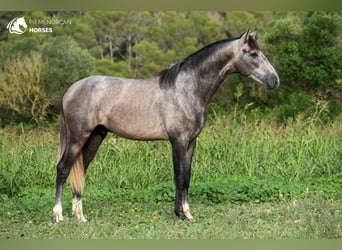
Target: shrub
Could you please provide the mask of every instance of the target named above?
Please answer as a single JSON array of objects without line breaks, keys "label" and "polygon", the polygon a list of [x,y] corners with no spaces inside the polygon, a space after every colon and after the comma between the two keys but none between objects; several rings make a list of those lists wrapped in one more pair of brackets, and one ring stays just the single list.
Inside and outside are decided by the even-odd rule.
[{"label": "shrub", "polygon": [[25,55],[16,54],[8,59],[4,64],[4,70],[0,76],[0,105],[2,112],[11,115],[20,120],[25,119],[33,120],[37,123],[46,117],[49,104],[49,102],[42,79],[42,73],[45,67],[45,63],[40,53],[31,51],[29,54]]},{"label": "shrub", "polygon": [[289,18],[277,20],[273,26],[265,35],[265,39],[269,46],[270,51],[277,56],[280,76],[282,82],[284,86],[291,87],[293,91],[298,89],[307,90],[318,89],[316,88],[329,86],[335,83],[340,74],[342,55],[340,50],[339,33],[341,26],[341,17],[335,13],[317,12],[307,13],[302,25]]},{"label": "shrub", "polygon": [[51,39],[50,41],[43,46],[42,53],[47,60],[47,66],[43,73],[43,79],[47,91],[52,103],[52,111],[58,112],[59,108],[60,98],[62,94],[72,83],[82,78],[93,74],[95,70],[95,59],[90,55],[88,51],[81,48],[71,37],[64,36],[60,36]]}]

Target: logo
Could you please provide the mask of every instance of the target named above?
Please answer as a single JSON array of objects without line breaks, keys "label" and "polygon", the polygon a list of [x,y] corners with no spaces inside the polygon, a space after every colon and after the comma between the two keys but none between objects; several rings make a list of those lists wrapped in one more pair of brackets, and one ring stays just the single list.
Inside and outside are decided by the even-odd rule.
[{"label": "logo", "polygon": [[[72,20],[68,19],[60,19],[56,18],[48,19],[29,19],[27,24],[25,20],[25,19],[24,15],[23,17],[18,17],[14,18],[8,23],[7,28],[9,32],[9,33],[16,34],[22,34],[26,32],[27,31],[30,33],[51,33],[53,32],[53,28],[52,26],[60,25],[61,26],[66,25],[70,25],[72,24]],[[28,27],[28,23],[29,25],[31,27]]]},{"label": "logo", "polygon": [[19,34],[23,34],[26,30],[28,26],[27,25],[24,17],[19,17],[15,18],[14,18],[8,23],[7,28],[8,29],[10,33]]}]

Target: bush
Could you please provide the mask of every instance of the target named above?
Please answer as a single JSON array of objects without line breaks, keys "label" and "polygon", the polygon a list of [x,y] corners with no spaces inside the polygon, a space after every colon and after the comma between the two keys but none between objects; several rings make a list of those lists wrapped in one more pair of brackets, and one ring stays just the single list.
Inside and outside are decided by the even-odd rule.
[{"label": "bush", "polygon": [[278,121],[281,123],[285,123],[289,118],[293,120],[295,120],[298,115],[301,114],[306,111],[309,107],[313,105],[310,96],[302,92],[297,92],[299,93],[291,93],[281,98],[284,100],[283,104],[278,107],[279,112],[278,117]]},{"label": "bush", "polygon": [[342,112],[333,107],[341,105],[340,99],[334,90],[339,88],[338,82],[341,77],[341,64],[342,60],[341,45],[339,34],[341,27],[341,16],[333,12],[320,12],[308,12],[304,18],[302,24],[289,17],[276,21],[271,28],[265,35],[265,40],[269,45],[268,49],[270,54],[275,55],[276,66],[281,80],[280,94],[278,98],[278,104],[276,108],[279,112],[278,120],[284,123],[289,117],[294,119],[299,115],[308,118],[324,121],[332,120]]},{"label": "bush", "polygon": [[36,123],[42,120],[46,117],[49,104],[49,102],[42,79],[42,73],[45,67],[45,63],[40,53],[31,51],[28,55],[22,55],[18,54],[11,57],[4,63],[4,70],[0,76],[0,105],[2,112],[18,120],[34,120]]},{"label": "bush", "polygon": [[340,76],[340,71],[342,58],[342,54],[340,49],[339,34],[341,27],[341,17],[335,13],[315,12],[307,14],[302,25],[289,18],[277,20],[265,36],[266,41],[270,46],[270,51],[277,56],[280,77],[283,86],[291,87],[294,92],[299,89],[306,90],[310,90],[333,85]]},{"label": "bush", "polygon": [[1,51],[0,57],[1,61],[0,63],[1,67],[3,67],[3,63],[9,59],[11,57],[16,54],[26,55],[31,53],[31,51],[34,51],[39,52],[40,48],[39,42],[36,38],[32,37],[26,37],[19,39],[11,41],[11,42],[6,44],[7,46],[5,50]]},{"label": "bush", "polygon": [[95,72],[95,59],[90,55],[88,51],[81,48],[72,38],[65,36],[60,36],[51,39],[50,41],[43,46],[42,53],[47,60],[47,66],[43,73],[43,79],[47,91],[52,103],[52,112],[59,112],[59,107],[60,99],[65,90],[74,82]]},{"label": "bush", "polygon": [[113,62],[106,58],[99,60],[96,61],[96,72],[97,74],[113,76],[120,77],[131,77],[131,75],[127,64],[123,61]]}]

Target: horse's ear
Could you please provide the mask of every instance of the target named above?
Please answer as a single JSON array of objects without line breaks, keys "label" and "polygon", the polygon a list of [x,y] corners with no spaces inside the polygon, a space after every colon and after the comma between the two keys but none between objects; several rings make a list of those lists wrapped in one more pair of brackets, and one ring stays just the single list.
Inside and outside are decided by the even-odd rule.
[{"label": "horse's ear", "polygon": [[247,31],[240,36],[240,40],[242,44],[248,43],[249,33],[249,28]]},{"label": "horse's ear", "polygon": [[255,31],[251,32],[248,30],[247,32],[243,33],[240,37],[240,43],[241,45],[246,51],[250,49],[259,49],[259,47],[256,42],[256,33]]},{"label": "horse's ear", "polygon": [[255,31],[252,32],[248,35],[251,36],[255,41],[257,38],[257,32]]}]

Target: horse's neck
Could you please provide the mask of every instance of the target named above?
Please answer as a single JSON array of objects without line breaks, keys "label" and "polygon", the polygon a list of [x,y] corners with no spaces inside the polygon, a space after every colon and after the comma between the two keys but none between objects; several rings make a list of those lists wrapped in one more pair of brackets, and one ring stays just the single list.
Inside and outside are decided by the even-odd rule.
[{"label": "horse's neck", "polygon": [[211,60],[204,63],[205,67],[201,67],[197,74],[196,73],[197,79],[196,78],[197,85],[197,92],[199,96],[203,101],[206,106],[211,100],[213,96],[218,88],[228,75],[234,72],[232,61],[234,57],[234,53],[232,51],[231,54],[223,53],[217,53],[218,57],[217,60]]}]

